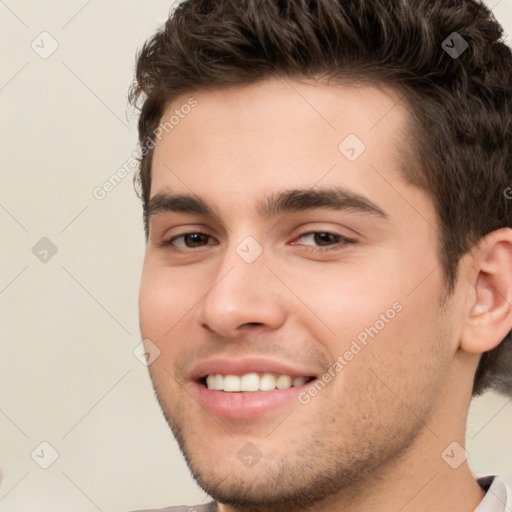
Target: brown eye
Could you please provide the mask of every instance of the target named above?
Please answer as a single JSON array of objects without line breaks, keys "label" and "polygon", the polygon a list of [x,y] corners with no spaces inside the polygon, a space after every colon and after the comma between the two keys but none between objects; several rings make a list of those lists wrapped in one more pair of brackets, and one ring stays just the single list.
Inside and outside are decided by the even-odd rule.
[{"label": "brown eye", "polygon": [[344,236],[330,232],[322,232],[308,232],[301,235],[296,240],[301,240],[308,239],[314,243],[312,244],[307,243],[297,244],[306,246],[307,250],[320,252],[330,250],[342,249],[346,245],[354,244],[355,240],[350,239]]},{"label": "brown eye", "polygon": [[[164,244],[167,245],[176,245],[180,247],[191,248],[200,247],[206,245],[209,238],[211,238],[210,236],[203,233],[195,232],[193,233],[185,233],[181,235],[174,237]],[[176,243],[176,241],[181,239],[183,243]]]}]

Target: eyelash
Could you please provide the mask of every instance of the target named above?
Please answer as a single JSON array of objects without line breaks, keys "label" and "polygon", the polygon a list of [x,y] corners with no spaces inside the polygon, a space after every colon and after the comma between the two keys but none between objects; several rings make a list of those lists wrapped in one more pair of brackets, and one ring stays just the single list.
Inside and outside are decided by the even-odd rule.
[{"label": "eyelash", "polygon": [[333,243],[334,245],[328,247],[305,245],[304,247],[304,251],[310,253],[325,253],[331,251],[337,251],[341,250],[347,246],[354,245],[356,241],[339,234],[328,231],[308,231],[298,236],[297,240],[309,235],[322,234],[333,235],[338,241]]},{"label": "eyelash", "polygon": [[[338,239],[338,243],[332,242],[336,245],[330,247],[312,246],[304,246],[305,252],[314,253],[324,253],[335,250],[341,250],[346,246],[352,245],[356,243],[356,241],[339,234],[328,231],[308,231],[298,236],[297,239],[300,239],[308,235],[323,234],[331,235]],[[188,235],[203,235],[212,238],[210,235],[200,232],[187,232],[180,235],[175,236],[168,240],[163,242],[162,245],[168,247],[173,247],[173,242]],[[185,249],[194,250],[195,248],[187,247],[182,248]],[[181,249],[172,249],[178,251]]]}]

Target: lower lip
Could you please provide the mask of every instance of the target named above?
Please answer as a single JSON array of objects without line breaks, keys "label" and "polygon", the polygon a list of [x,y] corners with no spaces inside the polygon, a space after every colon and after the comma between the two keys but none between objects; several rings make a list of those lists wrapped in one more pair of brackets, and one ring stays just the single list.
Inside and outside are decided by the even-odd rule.
[{"label": "lower lip", "polygon": [[228,392],[213,390],[209,389],[201,383],[197,382],[194,383],[200,404],[211,414],[217,416],[238,419],[249,419],[257,417],[294,401],[298,402],[297,395],[309,386],[313,381],[303,385],[286,389],[269,391],[245,392]]}]

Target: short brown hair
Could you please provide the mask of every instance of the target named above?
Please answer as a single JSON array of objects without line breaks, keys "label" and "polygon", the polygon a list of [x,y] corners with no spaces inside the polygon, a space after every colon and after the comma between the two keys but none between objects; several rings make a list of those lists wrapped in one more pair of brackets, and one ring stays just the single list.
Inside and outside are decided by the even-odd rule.
[{"label": "short brown hair", "polygon": [[[499,228],[512,226],[512,217],[505,191],[512,183],[511,135],[512,77],[512,53],[502,39],[503,31],[489,9],[477,0],[185,0],[177,5],[162,28],[145,43],[138,56],[135,80],[130,91],[130,101],[134,106],[142,99],[138,129],[142,155],[137,179],[145,213],[150,195],[153,136],[160,123],[165,107],[179,95],[199,90],[245,84],[272,77],[313,78],[329,83],[361,81],[391,86],[400,93],[410,113],[410,143],[414,160],[405,174],[405,179],[426,191],[433,201],[438,216],[439,234],[439,257],[445,277],[447,294],[453,293],[460,259],[483,236]],[[482,355],[475,377],[473,395],[479,395],[489,388],[507,394],[512,392],[512,343],[510,335],[497,348]],[[459,47],[459,54],[449,52]]]}]

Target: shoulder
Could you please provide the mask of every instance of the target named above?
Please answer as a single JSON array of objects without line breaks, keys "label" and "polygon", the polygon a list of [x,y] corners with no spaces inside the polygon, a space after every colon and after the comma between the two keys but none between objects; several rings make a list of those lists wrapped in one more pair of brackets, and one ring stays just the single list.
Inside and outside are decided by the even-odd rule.
[{"label": "shoulder", "polygon": [[504,480],[497,475],[489,475],[477,479],[478,483],[486,493],[482,501],[474,512],[505,512],[510,510],[511,498],[510,490]]},{"label": "shoulder", "polygon": [[214,500],[210,502],[205,504],[199,505],[189,505],[173,506],[161,509],[150,509],[131,511],[134,512],[215,512],[216,508]]}]

